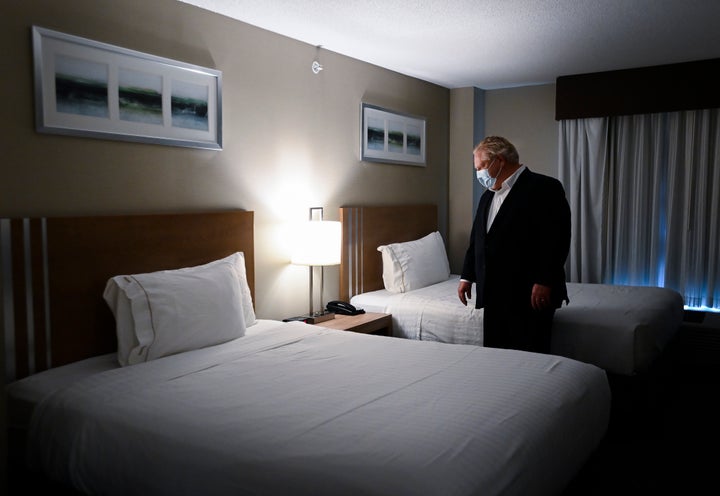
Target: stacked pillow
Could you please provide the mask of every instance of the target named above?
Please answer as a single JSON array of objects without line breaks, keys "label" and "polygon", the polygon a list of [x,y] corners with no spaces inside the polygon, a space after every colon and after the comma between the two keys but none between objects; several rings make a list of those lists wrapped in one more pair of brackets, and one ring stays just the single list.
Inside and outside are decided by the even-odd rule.
[{"label": "stacked pillow", "polygon": [[118,345],[118,361],[123,366],[147,361],[173,354],[223,343],[244,336],[246,327],[254,324],[256,320],[250,291],[246,276],[244,254],[239,252],[225,258],[199,266],[141,274],[113,276],[107,283],[103,296],[115,316]]},{"label": "stacked pillow", "polygon": [[449,263],[443,241],[440,232],[436,231],[422,238],[413,241],[383,245],[376,248],[382,253],[383,269],[383,280],[386,290],[395,293],[401,293],[425,287],[448,279],[450,275]]}]

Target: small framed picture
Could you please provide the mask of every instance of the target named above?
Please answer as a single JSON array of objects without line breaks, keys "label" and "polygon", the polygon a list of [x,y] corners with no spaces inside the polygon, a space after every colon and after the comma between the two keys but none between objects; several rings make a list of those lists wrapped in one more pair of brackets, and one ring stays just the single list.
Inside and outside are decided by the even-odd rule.
[{"label": "small framed picture", "polygon": [[393,111],[362,102],[361,109],[362,120],[361,131],[361,159],[368,161],[404,164],[418,166],[425,166],[426,134],[426,119],[420,117]]},{"label": "small framed picture", "polygon": [[32,30],[34,63],[36,128],[38,132],[218,150],[222,150],[222,116],[221,105],[222,73],[216,70],[176,61],[34,26]]}]

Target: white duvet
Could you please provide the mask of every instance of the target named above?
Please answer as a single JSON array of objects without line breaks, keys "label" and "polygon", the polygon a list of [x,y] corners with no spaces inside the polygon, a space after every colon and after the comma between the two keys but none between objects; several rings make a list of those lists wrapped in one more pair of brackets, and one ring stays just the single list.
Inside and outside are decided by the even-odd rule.
[{"label": "white duvet", "polygon": [[[683,316],[683,299],[679,293],[666,288],[576,283],[568,283],[569,303],[556,311],[553,326],[552,353],[591,363],[615,374],[632,375],[648,369],[680,326]],[[467,307],[462,305],[457,296],[458,275],[452,275],[448,280],[406,293],[392,293],[384,289],[354,296],[350,302],[368,311],[390,313],[393,317],[393,332],[396,337],[452,343],[483,345],[483,310],[474,308],[474,301],[470,301]]]},{"label": "white duvet", "polygon": [[556,356],[365,335],[295,323],[277,323],[262,333],[251,334],[226,344],[98,373],[58,389],[37,405],[30,425],[28,458],[30,465],[89,494],[128,495],[380,495],[551,495],[562,490],[600,441],[607,426],[611,398],[605,372],[595,366]]}]

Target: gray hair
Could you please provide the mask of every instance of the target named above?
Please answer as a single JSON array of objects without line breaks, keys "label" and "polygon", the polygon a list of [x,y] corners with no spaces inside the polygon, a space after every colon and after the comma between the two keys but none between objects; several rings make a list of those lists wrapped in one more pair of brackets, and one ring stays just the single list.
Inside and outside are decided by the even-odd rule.
[{"label": "gray hair", "polygon": [[488,136],[475,146],[473,153],[482,150],[486,151],[491,157],[498,156],[498,155],[502,157],[508,162],[514,164],[519,163],[519,155],[514,145],[504,137],[496,136]]}]

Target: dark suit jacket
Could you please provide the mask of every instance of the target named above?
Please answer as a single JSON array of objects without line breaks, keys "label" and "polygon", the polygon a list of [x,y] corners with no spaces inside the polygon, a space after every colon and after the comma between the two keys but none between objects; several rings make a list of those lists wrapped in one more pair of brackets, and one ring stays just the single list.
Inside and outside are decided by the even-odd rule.
[{"label": "dark suit jacket", "polygon": [[476,283],[476,308],[492,305],[501,305],[506,307],[530,305],[530,297],[533,284],[537,283],[550,286],[554,308],[559,308],[563,300],[567,301],[564,265],[568,254],[571,234],[570,211],[563,187],[558,180],[526,169],[520,174],[497,214],[488,233],[486,227],[487,216],[494,193],[488,190],[484,193],[479,202],[462,271],[462,278]]}]

